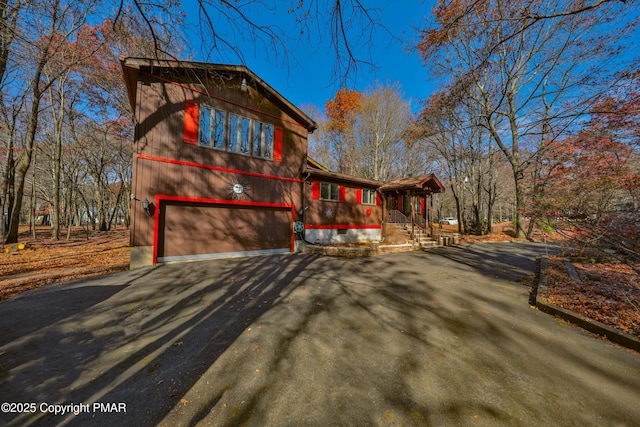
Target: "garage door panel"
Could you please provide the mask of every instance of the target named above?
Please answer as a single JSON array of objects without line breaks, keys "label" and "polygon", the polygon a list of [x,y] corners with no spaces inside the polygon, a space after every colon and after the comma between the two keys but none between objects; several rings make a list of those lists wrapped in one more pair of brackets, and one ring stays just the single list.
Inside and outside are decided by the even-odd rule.
[{"label": "garage door panel", "polygon": [[291,250],[291,209],[218,205],[211,204],[167,203],[161,207],[161,216],[158,246],[158,258],[213,254],[247,252],[282,249]]}]

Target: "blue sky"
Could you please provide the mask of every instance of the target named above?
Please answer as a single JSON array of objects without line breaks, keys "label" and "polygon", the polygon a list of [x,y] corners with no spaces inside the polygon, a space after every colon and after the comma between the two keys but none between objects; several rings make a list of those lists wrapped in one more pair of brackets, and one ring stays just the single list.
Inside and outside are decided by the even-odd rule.
[{"label": "blue sky", "polygon": [[[412,111],[418,111],[421,100],[426,99],[433,91],[434,83],[428,76],[428,71],[421,63],[417,53],[408,53],[406,47],[417,38],[417,28],[424,27],[424,22],[429,18],[433,1],[413,0],[375,0],[364,3],[376,9],[381,21],[389,32],[379,31],[374,34],[373,43],[364,42],[358,43],[360,59],[374,62],[376,67],[362,65],[347,83],[348,88],[364,91],[372,86],[376,81],[392,84],[397,82],[405,99],[411,102]],[[270,58],[266,49],[234,35],[235,43],[242,49],[246,65],[254,72],[295,105],[303,107],[310,104],[315,105],[322,111],[327,100],[332,98],[341,87],[333,76],[333,54],[326,40],[321,40],[317,36],[297,38],[297,29],[290,15],[286,13],[287,2],[282,2],[282,8],[274,11],[262,9],[256,15],[256,20],[261,23],[278,26],[292,39],[288,45],[293,53],[283,61]],[[211,56],[201,50],[195,50],[195,60],[237,64],[240,60],[235,56],[223,53]],[[187,20],[193,22],[197,17],[196,10],[189,10]],[[225,28],[217,28],[222,35]]]}]

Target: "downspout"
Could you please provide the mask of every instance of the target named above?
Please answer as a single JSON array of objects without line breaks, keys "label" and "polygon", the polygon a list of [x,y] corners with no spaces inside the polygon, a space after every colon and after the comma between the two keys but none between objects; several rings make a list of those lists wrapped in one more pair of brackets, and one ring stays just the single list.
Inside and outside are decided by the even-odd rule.
[{"label": "downspout", "polygon": [[[305,222],[304,219],[305,213],[308,208],[306,205],[306,194],[305,187],[307,180],[311,174],[303,169],[302,174],[302,202],[301,213],[299,214],[300,220],[304,226]],[[307,245],[314,245],[307,241],[305,237],[305,233],[303,229],[303,231],[295,234]]]}]

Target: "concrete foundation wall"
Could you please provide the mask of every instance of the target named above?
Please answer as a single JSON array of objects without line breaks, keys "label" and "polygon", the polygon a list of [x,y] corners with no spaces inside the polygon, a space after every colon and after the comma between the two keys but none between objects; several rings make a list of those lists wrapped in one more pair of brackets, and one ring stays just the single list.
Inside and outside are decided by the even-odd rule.
[{"label": "concrete foundation wall", "polygon": [[381,229],[348,229],[344,230],[332,229],[305,229],[305,238],[308,243],[323,243],[327,244],[336,243],[352,243],[371,242],[376,243],[381,240]]},{"label": "concrete foundation wall", "polygon": [[153,265],[153,246],[132,246],[130,253],[130,270]]}]

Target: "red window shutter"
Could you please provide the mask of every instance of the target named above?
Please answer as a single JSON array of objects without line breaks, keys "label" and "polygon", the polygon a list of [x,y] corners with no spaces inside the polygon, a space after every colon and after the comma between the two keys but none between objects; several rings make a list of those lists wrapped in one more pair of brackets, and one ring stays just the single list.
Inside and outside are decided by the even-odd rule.
[{"label": "red window shutter", "polygon": [[381,194],[376,192],[376,204],[377,206],[381,206],[382,204],[382,198]]},{"label": "red window shutter", "polygon": [[403,211],[402,196],[403,195],[399,194],[397,196],[397,210],[402,212]]},{"label": "red window shutter", "polygon": [[419,213],[424,214],[425,212],[425,200],[423,197],[421,200],[421,212]]},{"label": "red window shutter", "polygon": [[184,131],[184,143],[190,144],[197,145],[198,141],[199,115],[199,105],[197,101],[191,100],[187,100],[185,108]]},{"label": "red window shutter", "polygon": [[360,188],[356,189],[356,204],[362,204],[362,189],[358,189]]},{"label": "red window shutter", "polygon": [[312,184],[312,200],[319,200],[320,198],[320,182],[318,181],[313,181]]},{"label": "red window shutter", "polygon": [[282,162],[283,137],[283,128],[279,127],[274,127],[274,161],[278,162]]},{"label": "red window shutter", "polygon": [[339,202],[345,202],[346,200],[346,187],[342,186],[339,186]]}]

